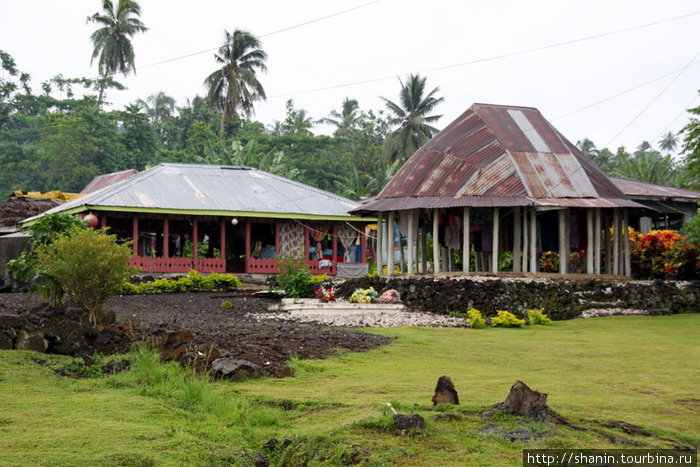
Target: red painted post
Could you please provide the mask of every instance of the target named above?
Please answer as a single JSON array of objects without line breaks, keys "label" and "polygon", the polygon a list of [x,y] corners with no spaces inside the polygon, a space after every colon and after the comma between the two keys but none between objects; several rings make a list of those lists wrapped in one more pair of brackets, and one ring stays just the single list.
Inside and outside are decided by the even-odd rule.
[{"label": "red painted post", "polygon": [[334,222],[332,226],[332,260],[333,266],[335,266],[337,262],[337,250],[338,252],[337,243],[337,234],[338,226],[336,222]]},{"label": "red painted post", "polygon": [[281,233],[281,223],[280,219],[276,219],[275,222],[275,259],[277,259],[280,253],[280,249],[281,245],[280,243]]},{"label": "red painted post", "polygon": [[249,274],[249,260],[251,252],[250,248],[251,246],[251,226],[250,219],[246,219],[245,222],[245,272]]},{"label": "red painted post", "polygon": [[169,249],[169,216],[165,214],[163,221],[163,258],[170,258]]},{"label": "red painted post", "polygon": [[132,247],[134,256],[138,256],[138,234],[139,230],[138,221],[138,214],[134,212],[132,219],[132,236],[133,242]]}]

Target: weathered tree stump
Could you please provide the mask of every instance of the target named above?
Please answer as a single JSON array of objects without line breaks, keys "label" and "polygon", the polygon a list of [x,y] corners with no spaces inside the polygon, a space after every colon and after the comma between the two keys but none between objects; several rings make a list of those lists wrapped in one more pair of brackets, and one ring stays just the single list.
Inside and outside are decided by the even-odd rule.
[{"label": "weathered tree stump", "polygon": [[434,395],[432,401],[434,406],[441,403],[447,403],[459,405],[459,401],[458,394],[449,376],[441,376],[438,380]]},{"label": "weathered tree stump", "polygon": [[547,394],[532,390],[523,382],[518,380],[511,388],[509,393],[504,402],[495,405],[494,408],[500,409],[510,414],[537,419],[542,419],[546,418],[547,412]]}]

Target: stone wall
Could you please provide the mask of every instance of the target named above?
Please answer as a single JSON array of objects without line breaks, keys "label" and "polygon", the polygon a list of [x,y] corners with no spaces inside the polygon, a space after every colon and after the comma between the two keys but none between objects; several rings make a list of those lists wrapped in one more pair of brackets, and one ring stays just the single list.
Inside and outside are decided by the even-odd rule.
[{"label": "stone wall", "polygon": [[637,281],[575,280],[481,277],[423,277],[419,276],[405,277],[396,276],[391,278],[359,278],[349,279],[337,287],[338,296],[348,298],[356,287],[374,287],[379,293],[390,288],[399,291],[402,301],[410,308],[441,313],[456,311],[463,312],[473,307],[480,310],[486,316],[494,316],[497,310],[508,310],[524,318],[528,309],[544,308],[546,313],[553,319],[560,320],[585,316],[644,313],[649,314],[664,314],[700,311],[700,281],[683,282],[677,281]]}]

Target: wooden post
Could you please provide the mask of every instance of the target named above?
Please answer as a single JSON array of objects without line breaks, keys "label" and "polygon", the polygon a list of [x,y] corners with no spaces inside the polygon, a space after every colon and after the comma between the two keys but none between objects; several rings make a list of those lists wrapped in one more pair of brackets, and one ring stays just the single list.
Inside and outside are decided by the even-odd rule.
[{"label": "wooden post", "polygon": [[628,277],[632,277],[631,266],[631,256],[629,234],[628,228],[629,224],[628,210],[625,208],[623,211],[623,218],[622,235],[624,258],[624,274]]},{"label": "wooden post", "polygon": [[387,230],[387,275],[392,277],[395,263],[395,239],[394,235],[395,229],[395,211],[390,211],[388,215]]},{"label": "wooden post", "polygon": [[522,217],[523,245],[522,268],[522,272],[527,273],[529,270],[529,263],[528,259],[529,251],[529,234],[528,209],[526,205],[523,209]]},{"label": "wooden post", "polygon": [[384,261],[382,250],[384,246],[383,237],[383,216],[380,212],[377,217],[377,228],[376,251],[376,257],[375,261],[377,266],[377,272],[378,276],[383,276],[383,259]]},{"label": "wooden post", "polygon": [[408,211],[408,242],[407,263],[408,261],[407,270],[407,274],[414,274],[414,250],[413,246],[415,241],[415,234],[414,230],[415,226],[415,220],[414,211],[410,210],[412,211]]},{"label": "wooden post", "polygon": [[[249,274],[249,260],[251,256],[251,224],[250,219],[246,218],[245,221],[245,257],[245,272]],[[305,247],[305,254],[308,258],[308,232],[304,229]]]},{"label": "wooden post", "polygon": [[534,206],[531,208],[530,221],[530,232],[529,236],[530,244],[529,252],[530,256],[530,272],[535,273],[538,271],[537,264],[537,249],[536,244],[537,216],[537,212]]},{"label": "wooden post", "polygon": [[101,219],[101,228],[103,228],[103,229],[107,227],[107,219],[108,215],[107,212],[103,212],[100,217]]},{"label": "wooden post", "polygon": [[593,237],[594,225],[593,226],[594,218],[594,212],[592,208],[586,208],[587,226],[587,234],[586,257],[586,274],[594,274],[593,261],[594,239]]},{"label": "wooden post", "polygon": [[465,207],[463,211],[463,272],[466,274],[470,272],[470,255],[471,251],[470,236],[470,207]]},{"label": "wooden post", "polygon": [[169,245],[169,216],[164,214],[163,223],[163,255],[162,253],[163,258],[170,258]]},{"label": "wooden post", "polygon": [[495,207],[497,208],[493,208],[493,221],[492,244],[492,272],[497,274],[498,270],[498,261],[499,253],[498,249],[499,243],[499,222],[500,218],[499,214],[499,208]]},{"label": "wooden post", "polygon": [[513,260],[513,272],[521,272],[521,226],[522,228],[521,220],[521,216],[520,207],[515,207],[513,211],[514,216],[513,225],[514,229],[513,250],[512,254]]},{"label": "wooden post", "polygon": [[[332,228],[332,264],[334,268],[337,266],[338,239],[337,235],[338,225],[337,223],[333,223]],[[278,230],[276,227],[276,242],[279,243]]]},{"label": "wooden post", "polygon": [[566,209],[560,209],[558,212],[558,222],[559,244],[559,273],[563,275],[567,273],[568,257],[567,247],[568,241],[566,234]]},{"label": "wooden post", "polygon": [[601,254],[601,208],[596,208],[594,212],[594,274],[599,275],[601,274],[602,255]]},{"label": "wooden post", "polygon": [[139,225],[138,214],[134,213],[132,217],[132,240],[133,238],[132,250],[135,257],[139,255],[138,249],[139,233]]},{"label": "wooden post", "polygon": [[613,213],[613,254],[612,275],[620,275],[620,217],[618,208],[614,208]]},{"label": "wooden post", "polygon": [[440,274],[440,259],[439,236],[439,211],[436,207],[433,211],[433,251],[434,263],[433,270],[434,274]]}]

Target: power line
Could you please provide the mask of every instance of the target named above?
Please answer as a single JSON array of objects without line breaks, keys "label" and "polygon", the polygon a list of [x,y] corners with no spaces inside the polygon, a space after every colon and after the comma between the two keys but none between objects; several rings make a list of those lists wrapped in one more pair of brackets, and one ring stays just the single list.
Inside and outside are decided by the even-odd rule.
[{"label": "power line", "polygon": [[[378,3],[383,0],[372,0],[372,1],[327,15],[300,23],[263,34],[258,36],[260,38],[267,37],[284,32],[299,28],[353,11]],[[219,45],[219,46],[179,56],[153,63],[141,66],[140,69],[148,68],[159,65],[176,61],[194,56],[212,52],[218,50],[223,44]]]},{"label": "power line", "polygon": [[[444,70],[508,58],[572,44],[624,33],[679,20],[694,16],[700,14],[700,10],[691,13],[662,20],[652,22],[617,30],[583,37],[532,48],[462,62],[453,64],[420,70],[416,73],[425,73]],[[270,96],[267,98],[278,98],[306,94],[340,88],[388,80],[396,78],[399,74],[393,74],[380,77],[339,84]]]},{"label": "power line", "polygon": [[623,127],[605,146],[607,147],[641,116],[667,89],[688,69],[698,56],[700,56],[700,52],[698,52],[674,77],[657,95],[653,97],[649,103],[636,115],[632,119],[632,120]]}]

